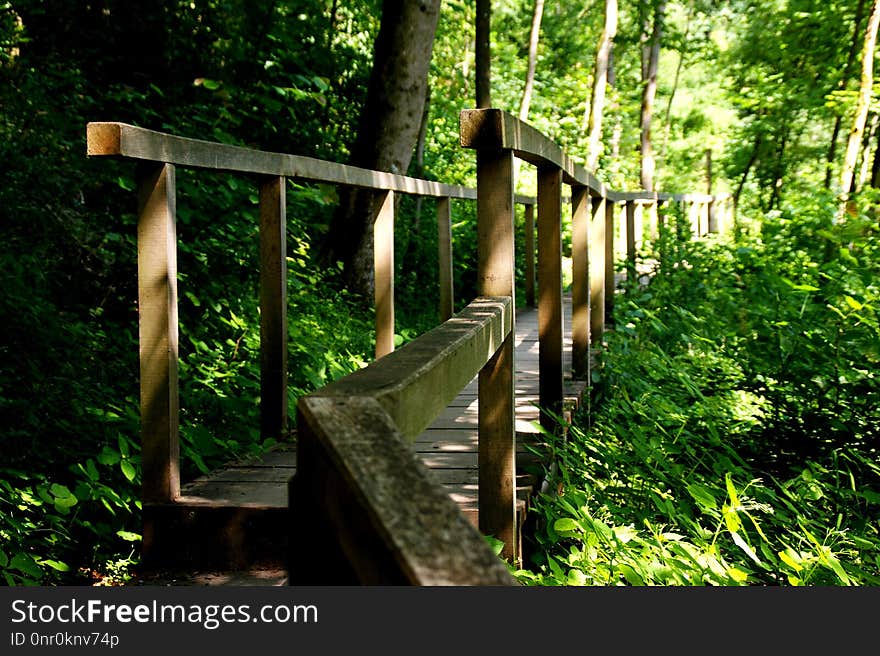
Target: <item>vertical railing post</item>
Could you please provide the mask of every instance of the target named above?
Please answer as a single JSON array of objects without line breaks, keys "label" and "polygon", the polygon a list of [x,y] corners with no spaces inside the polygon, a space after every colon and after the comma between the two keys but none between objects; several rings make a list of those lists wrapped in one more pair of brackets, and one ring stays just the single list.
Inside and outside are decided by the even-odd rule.
[{"label": "vertical railing post", "polygon": [[375,323],[376,336],[375,355],[377,359],[394,351],[394,328],[395,324],[394,307],[394,195],[392,191],[376,192],[374,206],[376,210],[373,230],[374,250]]},{"label": "vertical railing post", "polygon": [[[613,325],[613,315],[616,285],[614,240],[610,237],[614,234],[615,218],[615,203],[607,198],[604,203],[604,225],[605,243],[604,266],[604,312],[601,319],[604,332],[604,325]],[[602,336],[600,331],[599,342],[593,342],[591,336],[591,343],[601,344]]]},{"label": "vertical railing post", "polygon": [[588,257],[589,267],[590,305],[590,345],[592,349],[598,350],[601,346],[604,332],[607,288],[607,277],[606,258],[608,257],[609,245],[613,243],[613,231],[608,231],[606,216],[606,206],[612,202],[601,196],[594,196],[592,200],[592,215],[589,230],[589,252]]},{"label": "vertical railing post", "polygon": [[557,425],[553,415],[561,414],[563,397],[563,342],[561,204],[562,170],[554,167],[540,167],[538,171],[537,181],[538,201],[538,325],[539,347],[539,391],[540,423],[543,428],[552,433]]},{"label": "vertical railing post", "polygon": [[516,510],[516,486],[514,377],[515,367],[514,355],[515,327],[513,153],[509,150],[477,149],[478,208],[478,292],[485,296],[509,296],[511,300],[511,330],[499,348],[479,373],[478,409],[479,435],[478,458],[479,511],[478,520],[479,531],[503,542],[502,557],[515,563],[518,557],[518,534]]},{"label": "vertical railing post", "polygon": [[287,276],[286,253],[286,179],[282,176],[269,178],[261,182],[259,191],[260,223],[260,295],[261,431],[262,436],[276,438],[286,432],[288,416],[287,379]]},{"label": "vertical railing post", "polygon": [[653,248],[659,236],[659,200],[657,194],[655,193],[652,200],[647,204],[648,218],[648,227],[647,234],[653,250]]},{"label": "vertical railing post", "polygon": [[178,323],[175,168],[172,164],[143,164],[138,170],[138,222],[137,229],[139,334],[142,488],[143,502],[169,502],[180,496],[179,455],[178,335]]},{"label": "vertical railing post", "polygon": [[698,206],[695,200],[688,200],[682,202],[687,204],[686,205],[688,209],[688,220],[691,228],[692,236],[695,238],[700,236],[700,231]]},{"label": "vertical railing post", "polygon": [[590,319],[590,282],[588,249],[589,245],[589,192],[587,187],[573,186],[571,190],[572,217],[572,374],[574,378],[584,380],[588,374]]},{"label": "vertical railing post", "polygon": [[708,232],[715,234],[719,233],[719,226],[717,202],[717,198],[712,195],[707,204],[708,220]]},{"label": "vertical railing post", "polygon": [[536,273],[536,263],[535,222],[534,205],[527,202],[524,206],[525,252],[525,302],[528,307],[535,307],[536,303],[536,291],[535,287]]},{"label": "vertical railing post", "polygon": [[438,269],[439,291],[439,311],[440,321],[444,322],[453,316],[454,308],[453,272],[450,197],[438,197],[436,206],[438,233]]},{"label": "vertical railing post", "polygon": [[627,268],[627,282],[632,283],[635,277],[636,257],[636,245],[637,247],[636,232],[637,214],[641,206],[633,200],[627,200],[625,207],[626,258]]}]

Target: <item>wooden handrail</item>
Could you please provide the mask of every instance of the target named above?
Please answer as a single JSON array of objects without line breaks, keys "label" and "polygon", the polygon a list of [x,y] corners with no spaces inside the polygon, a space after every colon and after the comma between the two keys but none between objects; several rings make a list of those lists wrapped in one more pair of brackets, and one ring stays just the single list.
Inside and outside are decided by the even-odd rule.
[{"label": "wooden handrail", "polygon": [[387,172],[376,171],[303,156],[269,152],[242,147],[176,136],[118,122],[92,122],[87,124],[87,152],[89,156],[112,156],[172,164],[186,167],[294,178],[307,181],[442,198],[476,199],[476,190],[458,185],[450,185]]},{"label": "wooden handrail", "polygon": [[298,473],[291,492],[291,509],[296,523],[310,539],[294,542],[291,555],[291,584],[300,585],[326,583],[328,572],[341,572],[339,582],[379,584],[452,585],[514,585],[515,581],[475,528],[465,519],[447,493],[431,479],[409,445],[496,354],[511,334],[513,310],[510,297],[476,299],[459,314],[396,351],[358,371],[298,400]]},{"label": "wooden handrail", "polygon": [[559,168],[562,172],[564,184],[587,187],[593,196],[601,196],[613,202],[622,202],[634,200],[706,203],[726,196],[714,196],[702,194],[676,194],[641,191],[629,192],[613,191],[586,169],[565,153],[560,146],[531,126],[508,113],[498,109],[462,110],[460,117],[460,142],[463,147],[479,150],[493,148],[513,151],[516,156],[540,168],[548,166]]}]

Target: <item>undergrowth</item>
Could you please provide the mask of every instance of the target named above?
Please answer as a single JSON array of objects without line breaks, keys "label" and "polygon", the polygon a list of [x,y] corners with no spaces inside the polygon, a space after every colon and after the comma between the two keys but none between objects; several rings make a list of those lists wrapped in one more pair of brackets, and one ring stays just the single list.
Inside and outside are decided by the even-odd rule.
[{"label": "undergrowth", "polygon": [[548,491],[533,502],[539,518],[531,561],[515,574],[522,583],[536,585],[880,585],[880,467],[877,462],[880,331],[877,320],[880,241],[868,199],[863,199],[862,213],[842,224],[832,223],[834,203],[817,201],[788,212],[764,218],[762,232],[738,243],[688,239],[687,229],[660,237],[656,270],[646,286],[630,286],[616,296],[615,325],[590,389],[593,412],[579,411],[565,431],[546,435],[554,468],[547,470]]}]

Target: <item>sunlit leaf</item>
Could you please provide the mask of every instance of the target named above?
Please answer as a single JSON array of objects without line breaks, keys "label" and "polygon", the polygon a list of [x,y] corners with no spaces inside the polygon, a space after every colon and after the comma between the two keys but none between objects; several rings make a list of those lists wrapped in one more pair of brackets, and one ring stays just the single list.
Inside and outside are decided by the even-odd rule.
[{"label": "sunlit leaf", "polygon": [[9,568],[18,571],[36,578],[41,578],[42,574],[42,571],[39,566],[29,554],[23,553],[18,553],[14,555],[9,564]]},{"label": "sunlit leaf", "polygon": [[122,460],[120,463],[120,467],[123,474],[128,481],[133,481],[136,475],[136,470],[134,466],[130,461],[126,460]]}]

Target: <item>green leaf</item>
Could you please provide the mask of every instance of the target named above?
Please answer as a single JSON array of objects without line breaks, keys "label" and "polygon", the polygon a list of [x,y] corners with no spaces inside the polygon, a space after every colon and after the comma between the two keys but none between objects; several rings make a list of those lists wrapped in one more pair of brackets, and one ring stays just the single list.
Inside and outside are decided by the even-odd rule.
[{"label": "green leaf", "polygon": [[141,535],[136,533],[122,530],[118,530],[115,534],[124,540],[131,542],[139,541],[142,539]]},{"label": "green leaf", "polygon": [[133,481],[136,474],[136,470],[129,460],[121,460],[120,465],[121,471],[128,481]]},{"label": "green leaf", "polygon": [[91,481],[96,482],[100,479],[100,475],[98,471],[94,459],[88,458],[86,465],[86,470],[87,474]]},{"label": "green leaf", "polygon": [[0,549],[0,567],[4,568],[8,565],[9,561],[8,557],[4,551]]},{"label": "green leaf", "polygon": [[59,484],[51,484],[50,491],[54,497],[59,498],[69,498],[73,497],[75,501],[74,495],[71,492],[66,486]]},{"label": "green leaf", "polygon": [[740,504],[738,498],[738,494],[732,481],[731,475],[729,472],[725,474],[725,483],[728,494],[730,499],[730,503],[732,507],[737,508]]},{"label": "green leaf", "polygon": [[577,569],[571,569],[568,573],[566,584],[570,586],[582,586],[586,585],[587,581],[587,577],[581,570]]},{"label": "green leaf", "polygon": [[493,536],[484,535],[484,538],[496,556],[500,556],[504,546],[504,542],[498,539]]},{"label": "green leaf", "polygon": [[570,518],[560,518],[555,521],[553,525],[554,532],[563,533],[573,533],[578,532],[579,526],[577,522]]},{"label": "green leaf", "polygon": [[67,509],[77,504],[78,500],[75,496],[68,497],[58,497],[54,500],[54,504],[57,509],[62,508]]},{"label": "green leaf", "polygon": [[12,559],[9,565],[9,568],[34,577],[38,579],[42,577],[42,571],[39,566],[30,555],[23,553],[17,553]]},{"label": "green leaf", "polygon": [[845,296],[844,299],[847,304],[855,311],[861,310],[865,306],[850,296]]},{"label": "green leaf", "polygon": [[758,565],[763,565],[754,551],[736,531],[731,531],[731,536],[735,544]]},{"label": "green leaf", "polygon": [[70,567],[66,563],[59,561],[49,559],[46,559],[39,561],[44,565],[48,566],[57,571],[64,572],[70,571]]},{"label": "green leaf", "polygon": [[802,567],[788,552],[789,550],[778,551],[779,558],[787,565],[796,571],[800,571]]},{"label": "green leaf", "polygon": [[736,583],[741,584],[746,583],[748,579],[748,574],[742,570],[736,567],[730,567],[727,571],[728,574]]},{"label": "green leaf", "polygon": [[98,462],[103,465],[113,465],[119,462],[121,458],[120,453],[108,446],[105,446],[97,457]]},{"label": "green leaf", "polygon": [[629,564],[620,564],[618,568],[628,583],[635,586],[640,586],[644,585],[644,580]]},{"label": "green leaf", "polygon": [[717,508],[717,504],[711,490],[707,487],[697,483],[692,483],[687,486],[687,490],[701,508],[708,510],[715,509]]},{"label": "green leaf", "polygon": [[724,505],[722,511],[725,524],[729,532],[735,533],[742,528],[742,523],[736,511],[728,505]]}]

